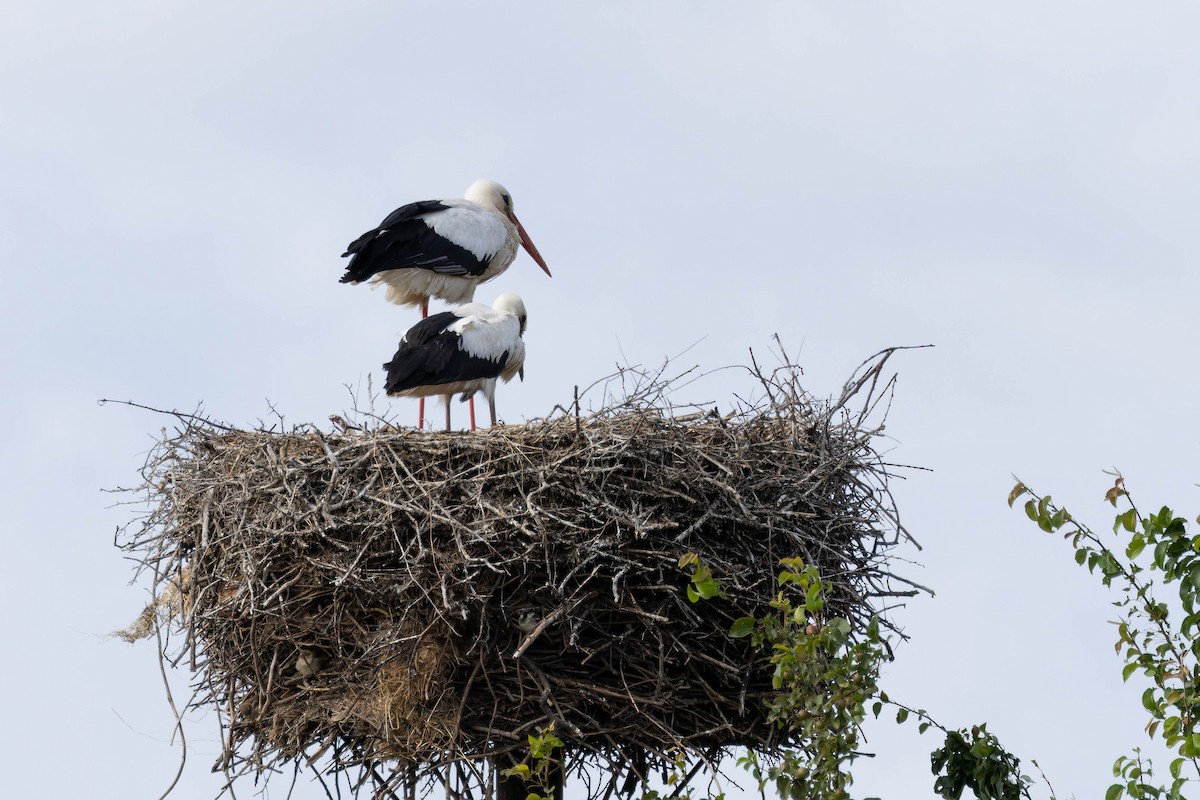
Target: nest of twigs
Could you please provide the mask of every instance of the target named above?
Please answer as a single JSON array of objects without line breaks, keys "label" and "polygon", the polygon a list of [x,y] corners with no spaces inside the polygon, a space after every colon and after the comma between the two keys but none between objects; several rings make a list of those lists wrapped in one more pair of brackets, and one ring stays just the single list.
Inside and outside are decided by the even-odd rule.
[{"label": "nest of twigs", "polygon": [[[154,600],[128,638],[158,632],[162,659],[194,671],[192,707],[218,712],[225,749],[216,765],[233,776],[307,768],[385,797],[406,781],[429,779],[460,787],[480,781],[479,759],[520,758],[527,735],[552,722],[575,764],[602,763],[609,783],[589,788],[594,796],[631,781],[681,750],[707,758],[732,745],[770,753],[788,734],[767,721],[764,702],[771,692],[771,667],[749,641],[726,635],[734,619],[764,612],[781,558],[800,556],[833,583],[828,612],[860,623],[881,608],[879,598],[906,594],[887,569],[889,550],[902,538],[874,442],[882,424],[876,407],[891,391],[881,374],[890,350],[863,364],[837,400],[818,402],[801,390],[792,364],[758,375],[761,400],[737,402],[733,412],[673,406],[663,375],[622,370],[623,396],[589,412],[577,401],[547,418],[477,433],[430,433],[396,428],[365,414],[329,433],[313,428],[239,430],[188,414],[152,451],[143,475],[150,511],[119,534],[119,544],[153,576]],[[724,587],[720,599],[689,603],[680,557],[695,552]]]}]

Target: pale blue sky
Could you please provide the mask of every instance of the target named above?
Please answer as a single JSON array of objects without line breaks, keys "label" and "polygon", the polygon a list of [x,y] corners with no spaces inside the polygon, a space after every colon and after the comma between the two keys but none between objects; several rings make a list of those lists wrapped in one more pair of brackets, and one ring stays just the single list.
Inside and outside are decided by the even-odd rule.
[{"label": "pale blue sky", "polygon": [[[499,412],[510,422],[542,414],[622,359],[654,363],[699,341],[688,356],[708,368],[740,362],[777,332],[801,356],[812,392],[831,394],[861,359],[887,345],[936,343],[893,360],[901,375],[890,423],[894,460],[930,468],[895,486],[907,525],[925,547],[912,574],[939,593],[897,614],[912,638],[884,677],[888,691],[956,726],[985,721],[1020,756],[1037,758],[1062,797],[1100,795],[1115,757],[1142,743],[1139,686],[1121,687],[1106,594],[1073,565],[1069,551],[1003,506],[1013,471],[1104,528],[1104,467],[1120,466],[1146,506],[1167,502],[1197,514],[1197,237],[1200,206],[1200,11],[1188,3],[753,3],[111,3],[20,4],[0,21],[0,249],[9,284],[0,301],[4,350],[8,553],[0,582],[9,724],[0,733],[12,796],[157,797],[177,759],[151,647],[100,640],[135,615],[145,598],[110,538],[130,513],[100,488],[129,485],[164,419],[94,402],[106,396],[189,410],[202,402],[215,416],[250,425],[274,403],[293,421],[322,420],[347,406],[346,387],[375,374],[413,318],[375,292],[339,285],[344,245],[404,201],[457,196],[478,176],[501,180],[555,276],[549,281],[524,254],[480,299],[508,290],[524,296],[530,317],[526,382],[499,391]],[[868,729],[879,757],[861,765],[858,793],[931,797],[928,755],[936,741],[889,724]],[[196,749],[178,797],[211,797],[221,782],[207,771],[218,747],[212,716],[190,726]],[[738,384],[721,372],[698,399],[725,400]]]}]

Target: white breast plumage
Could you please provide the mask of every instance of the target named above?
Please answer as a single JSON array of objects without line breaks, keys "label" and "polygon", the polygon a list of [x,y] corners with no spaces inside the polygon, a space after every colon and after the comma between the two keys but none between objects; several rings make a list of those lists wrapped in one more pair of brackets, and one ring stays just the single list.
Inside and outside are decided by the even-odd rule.
[{"label": "white breast plumage", "polygon": [[517,235],[514,226],[497,213],[482,208],[468,201],[446,201],[451,207],[424,217],[424,221],[440,236],[469,251],[480,261],[490,261],[507,246],[515,257]]},{"label": "white breast plumage", "polygon": [[519,348],[523,352],[523,344],[520,334],[520,322],[516,315],[507,311],[499,311],[482,304],[472,303],[457,309],[456,314],[468,313],[463,318],[449,326],[447,330],[459,335],[459,348],[470,356],[496,362],[507,353],[510,361],[517,355],[513,351]]}]

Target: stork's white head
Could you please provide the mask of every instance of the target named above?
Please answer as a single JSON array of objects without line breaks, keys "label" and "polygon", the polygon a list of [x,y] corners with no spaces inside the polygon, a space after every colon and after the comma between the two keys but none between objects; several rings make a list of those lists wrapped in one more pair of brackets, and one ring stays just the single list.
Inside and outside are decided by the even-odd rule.
[{"label": "stork's white head", "polygon": [[547,275],[551,274],[548,267],[514,212],[512,198],[508,191],[499,183],[486,179],[479,179],[468,188],[464,195],[465,199],[479,206],[494,210],[509,220],[516,228],[521,244]]},{"label": "stork's white head", "polygon": [[493,209],[506,216],[512,216],[512,201],[511,196],[505,188],[497,182],[486,179],[479,179],[468,188],[464,195],[465,199],[480,206]]},{"label": "stork's white head", "polygon": [[522,299],[517,295],[513,293],[503,293],[494,300],[492,306],[495,310],[503,312],[509,312],[515,315],[518,319],[520,323],[520,331],[522,336],[526,329],[527,315],[526,309]]}]

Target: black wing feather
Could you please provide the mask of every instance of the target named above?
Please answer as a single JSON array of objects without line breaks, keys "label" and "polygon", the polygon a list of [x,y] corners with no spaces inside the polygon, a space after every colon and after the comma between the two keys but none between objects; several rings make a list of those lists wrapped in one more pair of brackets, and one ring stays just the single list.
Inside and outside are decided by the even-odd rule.
[{"label": "black wing feather", "polygon": [[421,321],[406,333],[393,359],[383,365],[387,373],[385,384],[386,392],[390,395],[421,386],[448,384],[471,379],[497,377],[507,362],[507,352],[497,361],[469,355],[459,347],[459,335],[445,330],[460,318],[453,312],[442,312]]},{"label": "black wing feather", "polygon": [[343,257],[352,257],[340,282],[361,282],[381,272],[394,269],[420,268],[451,275],[480,275],[485,271],[490,260],[482,261],[470,251],[437,234],[423,219],[423,215],[450,208],[441,201],[421,201],[402,206],[391,213],[378,227],[363,234],[348,245]]},{"label": "black wing feather", "polygon": [[437,335],[442,333],[453,324],[462,318],[453,311],[444,311],[430,316],[413,325],[402,338],[401,348],[421,346]]}]

